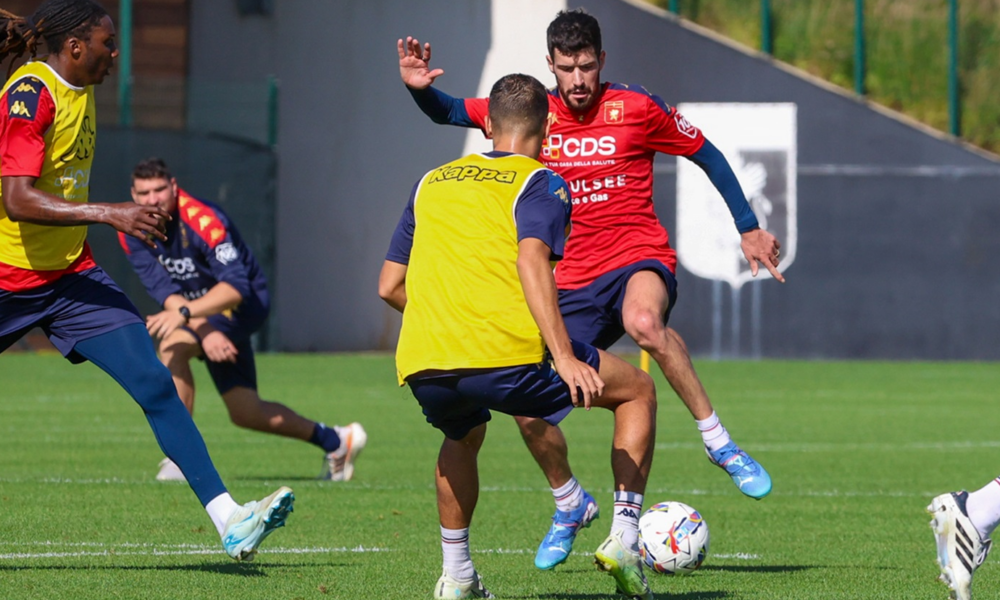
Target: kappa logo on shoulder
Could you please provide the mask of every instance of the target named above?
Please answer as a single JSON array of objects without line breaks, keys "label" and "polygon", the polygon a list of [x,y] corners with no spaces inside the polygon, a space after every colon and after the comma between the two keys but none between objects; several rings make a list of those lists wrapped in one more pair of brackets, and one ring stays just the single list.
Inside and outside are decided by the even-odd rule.
[{"label": "kappa logo on shoulder", "polygon": [[32,115],[23,101],[15,101],[11,106],[10,110],[10,114],[16,117],[22,117],[31,118]]},{"label": "kappa logo on shoulder", "polygon": [[28,92],[37,94],[39,92],[33,86],[26,82],[21,82],[13,91],[13,93],[19,93]]},{"label": "kappa logo on shoulder", "polygon": [[458,165],[450,167],[443,167],[435,170],[428,179],[428,184],[444,181],[462,181],[466,179],[472,179],[475,181],[495,181],[501,183],[510,184],[514,182],[517,175],[516,171],[501,171],[470,165]]}]

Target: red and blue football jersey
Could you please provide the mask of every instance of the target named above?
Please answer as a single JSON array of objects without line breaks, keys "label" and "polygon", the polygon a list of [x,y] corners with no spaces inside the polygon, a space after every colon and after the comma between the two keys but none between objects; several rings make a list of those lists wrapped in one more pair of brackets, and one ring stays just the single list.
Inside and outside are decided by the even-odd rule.
[{"label": "red and blue football jersey", "polygon": [[[639,86],[605,83],[600,98],[587,113],[575,113],[566,106],[556,90],[550,91],[549,102],[551,129],[539,160],[567,180],[572,196],[572,234],[566,244],[565,256],[556,269],[557,286],[561,289],[576,289],[587,285],[604,273],[646,259],[658,259],[674,271],[677,253],[670,247],[668,234],[656,216],[652,199],[653,163],[656,152],[690,157],[706,143],[701,131],[689,123],[677,110]],[[465,109],[472,124],[483,130],[488,108],[488,99],[464,99]]]}]

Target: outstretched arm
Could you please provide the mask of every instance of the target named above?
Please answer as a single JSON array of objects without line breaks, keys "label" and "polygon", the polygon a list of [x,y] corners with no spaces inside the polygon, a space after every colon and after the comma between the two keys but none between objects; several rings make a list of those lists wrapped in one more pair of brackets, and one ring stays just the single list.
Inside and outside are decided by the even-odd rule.
[{"label": "outstretched arm", "polygon": [[408,88],[415,90],[422,90],[428,88],[437,77],[445,73],[442,69],[430,69],[429,63],[431,58],[431,46],[428,42],[421,47],[419,41],[412,37],[408,36],[405,41],[401,39],[397,40],[397,47],[401,78]]},{"label": "outstretched arm", "polygon": [[558,294],[550,262],[551,248],[538,238],[524,238],[518,244],[517,270],[528,307],[552,356],[556,371],[568,386],[574,405],[582,405],[589,409],[593,398],[603,393],[604,383],[592,367],[576,358],[558,304]]},{"label": "outstretched arm", "polygon": [[780,244],[774,235],[759,227],[758,221],[751,209],[738,180],[725,156],[706,138],[702,147],[689,158],[703,170],[725,201],[732,215],[737,228],[741,235],[741,248],[750,266],[752,275],[756,276],[759,271],[758,262],[764,266],[777,281],[784,283],[785,279],[777,269],[780,252]]},{"label": "outstretched arm", "polygon": [[[401,39],[397,40],[397,47],[401,78],[419,108],[436,123],[467,127],[483,128],[482,117],[485,113],[486,99],[467,100],[453,97],[435,88],[431,85],[444,71],[440,69],[431,69],[429,63],[431,56],[431,46],[428,42],[421,47],[419,41],[408,36],[405,41]],[[468,103],[473,103],[474,114],[470,115]]]},{"label": "outstretched arm", "polygon": [[3,176],[2,181],[2,201],[8,217],[11,221],[51,226],[72,226],[96,224],[107,224],[122,232],[144,241],[152,246],[151,236],[165,241],[166,237],[162,230],[165,222],[171,216],[161,208],[142,206],[130,202],[115,204],[69,202],[35,188],[34,184],[37,178],[28,176]]}]

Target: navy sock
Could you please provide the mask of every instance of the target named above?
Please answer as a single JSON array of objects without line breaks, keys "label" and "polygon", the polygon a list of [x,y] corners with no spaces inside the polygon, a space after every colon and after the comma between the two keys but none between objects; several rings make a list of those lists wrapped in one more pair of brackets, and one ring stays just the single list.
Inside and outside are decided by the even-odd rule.
[{"label": "navy sock", "polygon": [[164,454],[178,465],[203,506],[227,491],[212,462],[202,437],[178,395],[169,371],[157,358],[152,342],[143,324],[135,323],[77,343],[74,350],[110,375],[132,396],[142,409]]},{"label": "navy sock", "polygon": [[337,450],[341,446],[341,441],[339,436],[333,427],[329,427],[322,423],[317,422],[314,429],[311,437],[309,441],[313,444],[320,447],[327,453]]}]

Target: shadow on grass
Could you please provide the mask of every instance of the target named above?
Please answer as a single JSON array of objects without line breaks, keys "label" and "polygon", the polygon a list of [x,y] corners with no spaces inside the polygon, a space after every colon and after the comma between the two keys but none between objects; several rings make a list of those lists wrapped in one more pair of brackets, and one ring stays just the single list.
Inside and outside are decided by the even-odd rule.
[{"label": "shadow on grass", "polygon": [[248,476],[228,477],[227,481],[265,482],[291,482],[295,481],[310,482],[323,482],[315,476],[299,476],[277,475],[262,476],[256,475],[254,476]]},{"label": "shadow on grass", "polygon": [[[621,600],[622,596],[617,594],[568,593],[556,593],[552,594],[523,596],[504,596],[513,599],[531,599],[542,598],[558,600]],[[733,597],[731,593],[723,591],[698,591],[700,592],[674,593],[654,593],[653,597],[657,600],[715,600]]]},{"label": "shadow on grass", "polygon": [[35,571],[97,571],[101,570],[112,571],[174,571],[201,572],[244,577],[268,577],[268,570],[277,569],[319,567],[325,568],[334,567],[346,567],[350,565],[342,563],[326,563],[318,564],[296,563],[285,563],[272,565],[235,563],[217,564],[159,565],[140,566],[136,565],[20,565],[0,565],[0,572]]},{"label": "shadow on grass", "polygon": [[809,570],[818,568],[814,566],[796,565],[708,565],[700,567],[699,571],[718,571],[736,573],[789,573]]}]

